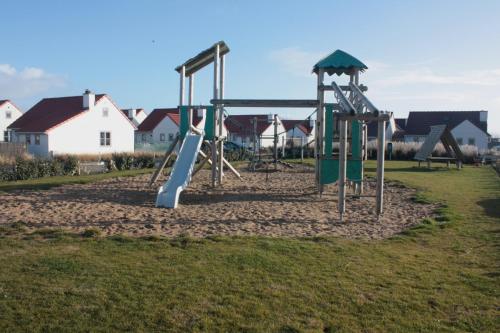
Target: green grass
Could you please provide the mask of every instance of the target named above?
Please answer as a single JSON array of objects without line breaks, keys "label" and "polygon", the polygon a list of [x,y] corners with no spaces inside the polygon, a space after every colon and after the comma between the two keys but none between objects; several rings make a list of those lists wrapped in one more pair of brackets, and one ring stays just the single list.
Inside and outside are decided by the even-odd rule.
[{"label": "green grass", "polygon": [[[27,236],[21,222],[4,229],[0,242],[0,332],[29,331],[145,331],[303,332],[493,332],[499,330],[500,234],[500,180],[490,167],[466,167],[461,171],[440,169],[432,171],[414,169],[411,162],[387,162],[386,173],[388,179],[421,189],[415,204],[430,200],[444,203],[437,219],[429,220],[402,234],[383,241],[358,241],[327,237],[303,239],[277,239],[257,237],[212,237],[204,239],[150,237],[141,239],[118,236],[102,238],[93,230],[81,235],[68,234],[57,230],[43,230]],[[367,171],[374,172],[374,163],[369,162]]]},{"label": "green grass", "polygon": [[64,176],[46,177],[34,179],[17,181],[0,182],[0,192],[4,192],[21,189],[31,189],[42,190],[67,184],[83,184],[90,183],[106,179],[118,177],[126,177],[135,176],[152,172],[155,169],[139,169],[135,170],[114,171],[107,173],[76,176]]}]

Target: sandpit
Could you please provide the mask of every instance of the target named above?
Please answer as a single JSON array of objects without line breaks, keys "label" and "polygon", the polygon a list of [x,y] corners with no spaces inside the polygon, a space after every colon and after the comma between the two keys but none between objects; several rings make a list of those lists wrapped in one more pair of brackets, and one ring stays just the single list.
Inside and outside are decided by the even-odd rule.
[{"label": "sandpit", "polygon": [[[348,198],[345,219],[341,223],[337,211],[337,200],[334,187],[327,187],[325,194],[320,198],[316,191],[312,170],[303,169],[271,173],[242,171],[243,182],[228,173],[223,188],[214,190],[209,187],[209,171],[202,170],[181,196],[179,208],[174,210],[154,207],[157,186],[148,188],[149,175],[116,178],[90,184],[67,185],[41,191],[18,190],[0,195],[0,225],[21,222],[30,230],[41,228],[61,228],[79,232],[92,228],[99,228],[106,235],[119,234],[140,236],[150,235],[203,237],[211,235],[256,235],[276,237],[338,236],[350,238],[379,239],[389,237],[421,222],[423,218],[432,216],[437,206],[414,203],[415,190],[393,183],[386,183],[384,213],[378,220],[374,213],[375,205],[374,197]],[[373,182],[367,182],[365,194],[370,195],[375,191]]]}]

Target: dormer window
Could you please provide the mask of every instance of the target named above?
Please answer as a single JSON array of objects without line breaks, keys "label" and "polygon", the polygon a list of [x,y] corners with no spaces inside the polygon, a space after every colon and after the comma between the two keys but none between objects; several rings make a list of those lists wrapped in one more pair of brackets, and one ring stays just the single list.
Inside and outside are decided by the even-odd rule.
[{"label": "dormer window", "polygon": [[103,117],[108,117],[109,113],[109,109],[107,108],[103,108],[102,113]]},{"label": "dormer window", "polygon": [[7,119],[11,119],[12,117],[12,112],[9,110],[7,110],[6,113],[6,117]]}]

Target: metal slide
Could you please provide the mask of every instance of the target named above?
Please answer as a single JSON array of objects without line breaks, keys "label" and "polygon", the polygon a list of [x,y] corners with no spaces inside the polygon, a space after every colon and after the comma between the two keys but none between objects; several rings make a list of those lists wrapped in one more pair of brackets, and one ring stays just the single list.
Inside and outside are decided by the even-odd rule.
[{"label": "metal slide", "polygon": [[177,207],[180,194],[188,185],[191,180],[192,173],[203,141],[203,135],[187,134],[185,137],[169,178],[167,182],[162,186],[159,189],[156,201],[156,207],[176,208]]}]

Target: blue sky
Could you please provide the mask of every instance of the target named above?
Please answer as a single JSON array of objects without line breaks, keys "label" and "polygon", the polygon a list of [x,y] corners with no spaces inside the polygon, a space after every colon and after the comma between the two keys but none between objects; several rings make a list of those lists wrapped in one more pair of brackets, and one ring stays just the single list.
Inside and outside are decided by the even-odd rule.
[{"label": "blue sky", "polygon": [[[361,77],[361,82],[369,86],[368,95],[380,109],[395,111],[397,117],[404,117],[411,110],[489,110],[489,132],[500,135],[500,1],[328,1],[41,1],[3,0],[1,6],[3,14],[0,23],[0,99],[7,98],[26,110],[43,97],[63,96],[80,94],[87,88],[99,93],[108,93],[121,108],[143,107],[148,111],[155,107],[177,106],[178,100],[178,76],[173,68],[218,40],[225,40],[231,49],[226,62],[226,98],[315,98],[315,77],[309,72],[316,61],[337,49],[347,51],[367,64],[369,68]],[[207,68],[196,79],[195,103],[206,103],[210,100],[212,70]],[[285,118],[304,118],[310,110],[277,110]],[[233,109],[229,113],[240,113],[249,111]],[[250,110],[268,113],[276,110]]]}]

